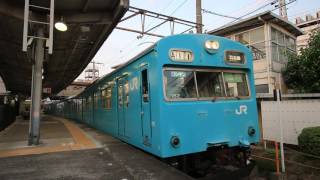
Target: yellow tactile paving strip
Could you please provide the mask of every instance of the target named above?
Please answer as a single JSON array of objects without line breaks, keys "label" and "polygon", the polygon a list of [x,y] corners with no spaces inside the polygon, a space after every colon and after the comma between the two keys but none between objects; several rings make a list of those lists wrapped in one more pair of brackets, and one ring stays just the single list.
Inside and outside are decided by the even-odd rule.
[{"label": "yellow tactile paving strip", "polygon": [[90,149],[95,148],[97,147],[93,141],[89,139],[85,133],[78,127],[73,123],[67,120],[60,118],[56,118],[64,124],[73,138],[75,142],[74,144],[65,144],[53,146],[43,147],[27,147],[11,150],[0,150],[0,158],[5,157],[10,157],[22,155],[40,154],[47,153],[57,152],[68,151],[86,149]]},{"label": "yellow tactile paving strip", "polygon": [[60,119],[60,121],[64,123],[68,130],[71,134],[76,143],[75,145],[79,145],[84,147],[85,148],[95,148],[96,146],[83,132],[82,130],[73,123],[64,119]]}]

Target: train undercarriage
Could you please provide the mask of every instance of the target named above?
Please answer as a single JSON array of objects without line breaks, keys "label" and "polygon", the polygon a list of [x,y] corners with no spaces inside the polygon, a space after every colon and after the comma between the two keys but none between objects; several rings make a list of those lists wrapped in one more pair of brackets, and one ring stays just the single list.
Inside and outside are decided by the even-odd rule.
[{"label": "train undercarriage", "polygon": [[186,155],[173,157],[165,159],[165,162],[187,174],[195,178],[203,180],[210,179],[240,179],[249,176],[250,172],[251,172],[255,165],[254,161],[250,157],[250,148],[238,147],[233,148],[217,147],[210,147],[207,151],[199,153],[190,154]]}]

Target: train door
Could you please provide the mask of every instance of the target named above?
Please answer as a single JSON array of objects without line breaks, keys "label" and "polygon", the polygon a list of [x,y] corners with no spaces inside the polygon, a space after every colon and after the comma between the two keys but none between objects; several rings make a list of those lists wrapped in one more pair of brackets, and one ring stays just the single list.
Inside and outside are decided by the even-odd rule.
[{"label": "train door", "polygon": [[151,136],[151,114],[150,97],[148,75],[148,69],[144,68],[141,71],[141,98],[141,115],[142,129],[143,143],[148,146],[152,145],[151,144],[150,140]]},{"label": "train door", "polygon": [[117,105],[118,111],[118,134],[121,136],[126,136],[127,132],[126,131],[126,125],[128,117],[129,96],[129,83],[126,76],[122,78],[118,79],[118,101],[118,107]]}]

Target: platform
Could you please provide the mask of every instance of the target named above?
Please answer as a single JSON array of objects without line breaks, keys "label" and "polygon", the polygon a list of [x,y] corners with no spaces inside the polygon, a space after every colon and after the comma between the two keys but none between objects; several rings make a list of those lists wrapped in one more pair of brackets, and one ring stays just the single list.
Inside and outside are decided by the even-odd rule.
[{"label": "platform", "polygon": [[28,121],[18,120],[10,126],[4,131],[0,132],[0,179],[26,179],[24,180],[39,179],[43,180],[50,179],[117,179],[121,180],[142,179],[180,179],[187,180],[192,178],[164,163],[155,157],[121,141],[87,126],[83,124],[78,124],[65,119],[49,116],[43,116],[41,123],[41,144],[36,147],[26,147],[27,143]]}]

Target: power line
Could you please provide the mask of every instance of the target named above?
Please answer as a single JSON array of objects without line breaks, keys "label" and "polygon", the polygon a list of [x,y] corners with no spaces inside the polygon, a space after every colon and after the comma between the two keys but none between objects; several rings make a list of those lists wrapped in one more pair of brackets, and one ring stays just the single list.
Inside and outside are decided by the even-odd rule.
[{"label": "power line", "polygon": [[202,9],[203,14],[204,13],[208,13],[214,15],[223,17],[233,19],[239,19],[237,17],[233,17],[231,16],[225,15],[218,13],[214,12],[204,9]]},{"label": "power line", "polygon": [[[250,2],[245,5],[240,7],[240,8],[235,9],[231,12],[226,13],[230,15],[228,16],[232,15],[234,16],[232,17],[237,17],[233,15],[241,14],[241,13],[238,12],[244,12],[248,11],[255,8],[251,8],[259,5],[260,5],[266,2],[261,1],[253,0],[255,2]],[[219,20],[215,22],[217,23],[215,24],[218,24],[223,21],[225,21],[224,18],[221,18],[219,22]]]},{"label": "power line", "polygon": [[184,0],[171,14],[170,13],[170,17],[172,15],[184,5],[188,0]]},{"label": "power line", "polygon": [[[189,1],[187,0],[185,0],[179,4],[170,14],[168,17],[168,15],[164,15],[146,10],[138,9],[140,8],[130,7],[132,13],[138,13],[133,11],[138,10],[140,10],[141,13],[143,11],[145,16],[149,16],[153,18],[161,19],[164,20],[163,22],[158,25],[143,32],[142,34],[146,35],[150,34],[149,35],[155,36],[154,35],[153,33],[157,31],[158,27],[167,22],[174,24],[174,23],[179,24],[186,26],[188,26],[194,28],[195,26],[193,22],[173,17],[171,16],[176,12],[184,5]],[[132,46],[138,40],[136,39],[129,43],[132,44],[132,45],[126,46],[126,48],[127,50],[130,46],[130,52],[136,46]],[[127,57],[128,55],[129,57],[129,53],[125,54],[123,54],[120,58],[122,59]],[[150,36],[147,36],[142,43],[146,42]],[[171,26],[173,26],[171,30],[172,32],[174,27],[174,25]],[[142,36],[138,36],[138,37],[143,38],[144,36],[140,35]],[[154,23],[154,21],[153,21],[147,25]],[[171,4],[170,2],[167,7],[165,9]],[[147,15],[151,13],[152,15],[150,16],[151,15]],[[126,28],[122,28],[123,30]],[[120,29],[119,27],[116,28]]]},{"label": "power line", "polygon": [[297,1],[298,0],[290,0],[289,2],[282,5],[280,5],[276,6],[273,10],[270,11],[274,11],[285,6]]},{"label": "power line", "polygon": [[[132,47],[136,41],[140,40],[135,37],[134,39],[133,39],[127,44],[121,48],[120,49],[120,54],[125,50],[130,48],[128,47]],[[165,7],[160,10],[160,13],[164,13],[162,12],[167,9],[167,8],[171,6],[171,4],[175,1],[170,1]],[[154,19],[149,23],[147,24],[146,28],[148,28],[154,23],[156,19]],[[120,55],[118,58],[124,57]],[[115,57],[111,58],[114,59],[114,58]]]},{"label": "power line", "polygon": [[230,22],[225,25],[225,26],[230,24],[238,20],[242,19],[242,18],[252,14],[270,5],[273,5],[278,2],[278,0],[274,0],[274,1],[268,3],[252,11],[250,11],[250,12],[243,15]]},{"label": "power line", "polygon": [[[171,17],[175,12],[176,12],[184,5],[185,5],[188,0],[185,0],[177,6],[170,14]],[[142,43],[146,42],[149,38],[151,36],[147,36]],[[151,31],[152,33],[156,31],[158,29],[155,29]],[[173,2],[172,0],[171,2]]]},{"label": "power line", "polygon": [[[279,0],[275,0],[262,6],[250,12],[243,15],[228,23],[222,26],[223,27],[231,24],[242,18],[254,13],[270,5],[274,5],[279,2],[277,1]],[[282,5],[277,5],[277,7],[270,11],[274,11],[282,7],[290,4],[297,1],[298,0],[290,0],[289,2]]]}]

